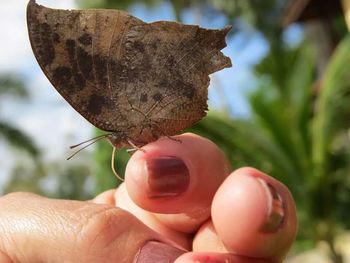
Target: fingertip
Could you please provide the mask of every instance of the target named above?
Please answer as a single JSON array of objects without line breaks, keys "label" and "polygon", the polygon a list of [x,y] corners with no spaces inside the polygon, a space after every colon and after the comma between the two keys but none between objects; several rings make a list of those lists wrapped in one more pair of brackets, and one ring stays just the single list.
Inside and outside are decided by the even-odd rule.
[{"label": "fingertip", "polygon": [[274,179],[253,168],[241,168],[232,173],[221,186],[215,195],[212,206],[212,219],[218,234],[229,251],[234,251],[245,256],[266,258],[283,257],[291,245],[295,237],[297,225],[296,215],[294,203],[291,195],[286,187]]},{"label": "fingertip", "polygon": [[198,252],[206,252],[211,251],[209,252],[224,253],[228,253],[228,251],[223,243],[216,230],[213,224],[212,220],[209,220],[203,224],[202,225],[198,230],[195,235],[193,239],[193,251]]},{"label": "fingertip", "polygon": [[116,191],[115,189],[112,189],[105,191],[101,193],[91,200],[93,203],[98,204],[106,204],[114,206],[116,205],[115,193]]},{"label": "fingertip", "polygon": [[251,258],[233,254],[225,253],[202,252],[189,252],[182,255],[176,259],[174,263],[196,263],[200,262],[215,263],[272,263],[274,262],[266,259],[263,259]]},{"label": "fingertip", "polygon": [[174,139],[164,138],[143,147],[146,152],[136,152],[131,158],[126,168],[126,185],[128,192],[135,203],[148,211],[160,213],[182,213],[187,212],[198,206],[205,207],[210,207],[211,201],[217,189],[229,172],[229,165],[224,155],[215,144],[204,138],[194,134],[187,133],[178,136],[174,136]]}]

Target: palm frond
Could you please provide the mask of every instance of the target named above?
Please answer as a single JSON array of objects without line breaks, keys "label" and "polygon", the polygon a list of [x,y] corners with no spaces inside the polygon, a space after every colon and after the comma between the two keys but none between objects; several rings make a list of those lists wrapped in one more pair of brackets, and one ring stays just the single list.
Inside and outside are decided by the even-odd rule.
[{"label": "palm frond", "polygon": [[336,134],[342,131],[346,133],[350,125],[350,74],[348,66],[350,62],[350,34],[340,43],[332,58],[324,76],[323,82],[316,106],[316,113],[313,125],[313,141],[314,147],[313,156],[313,160],[320,169],[327,166],[327,153],[332,152],[332,146]]},{"label": "palm frond", "polygon": [[0,136],[8,142],[10,143],[10,145],[21,150],[25,151],[35,158],[39,156],[39,150],[35,145],[30,137],[15,127],[10,125],[10,124],[3,122],[0,121]]},{"label": "palm frond", "polygon": [[17,97],[24,98],[28,98],[29,95],[26,89],[22,80],[16,76],[14,75],[9,74],[7,75],[1,75],[0,78],[0,95],[13,95]]}]

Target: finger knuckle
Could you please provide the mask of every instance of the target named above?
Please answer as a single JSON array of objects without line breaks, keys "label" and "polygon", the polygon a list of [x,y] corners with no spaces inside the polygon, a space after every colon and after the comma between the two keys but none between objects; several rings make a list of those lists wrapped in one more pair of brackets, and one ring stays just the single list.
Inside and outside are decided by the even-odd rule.
[{"label": "finger knuckle", "polygon": [[78,230],[77,237],[77,241],[79,245],[79,250],[83,250],[87,252],[87,254],[96,254],[97,251],[105,251],[111,248],[116,245],[118,241],[128,228],[127,223],[130,219],[126,212],[122,210],[114,208],[106,208],[106,209],[97,211],[86,218],[82,222]]}]

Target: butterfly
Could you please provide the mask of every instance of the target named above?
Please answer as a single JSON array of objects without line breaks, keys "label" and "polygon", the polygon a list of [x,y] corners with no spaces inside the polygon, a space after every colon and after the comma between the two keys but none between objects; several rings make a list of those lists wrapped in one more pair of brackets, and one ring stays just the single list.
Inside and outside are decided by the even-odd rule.
[{"label": "butterfly", "polygon": [[231,67],[231,60],[220,51],[226,46],[225,37],[232,27],[228,26],[221,30],[205,29],[195,25],[186,25],[176,22],[162,21],[147,23],[123,11],[98,9],[76,10],[51,9],[37,4],[31,0],[27,8],[27,20],[29,36],[32,48],[39,65],[54,87],[72,107],[97,128],[109,132],[98,139],[107,137],[115,149],[132,145],[137,148],[164,136],[171,136],[201,120],[206,115],[209,80],[209,75],[226,67]]}]

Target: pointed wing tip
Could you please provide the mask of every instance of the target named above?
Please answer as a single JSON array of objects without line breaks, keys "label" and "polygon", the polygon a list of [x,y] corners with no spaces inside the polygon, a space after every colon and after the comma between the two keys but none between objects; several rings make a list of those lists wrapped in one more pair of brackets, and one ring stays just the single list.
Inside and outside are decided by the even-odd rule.
[{"label": "pointed wing tip", "polygon": [[[226,37],[229,32],[232,28],[234,26],[230,25],[225,26],[222,30],[223,34],[224,32],[224,37]],[[232,62],[230,57],[226,56],[225,55],[226,62],[226,66],[225,64],[224,68],[229,68],[233,66]],[[226,40],[224,40],[225,44],[225,48],[227,45]]]},{"label": "pointed wing tip", "polygon": [[215,30],[216,34],[215,33],[215,37],[218,37],[220,44],[219,43],[218,47],[220,50],[226,47],[227,46],[226,39],[227,35],[232,28],[232,25],[228,25],[223,28],[224,29]]},{"label": "pointed wing tip", "polygon": [[30,16],[28,15],[34,13],[34,10],[38,7],[40,6],[36,3],[36,1],[35,0],[31,0],[28,2],[27,9],[27,16]]},{"label": "pointed wing tip", "polygon": [[226,63],[225,68],[231,68],[233,65],[232,61],[228,56],[227,58],[227,65]]},{"label": "pointed wing tip", "polygon": [[233,65],[230,57],[226,56],[222,54],[223,56],[223,62],[219,69],[217,71],[221,70],[225,68],[231,68]]},{"label": "pointed wing tip", "polygon": [[226,36],[230,30],[231,30],[233,26],[232,25],[228,25],[226,26],[221,30],[224,34]]},{"label": "pointed wing tip", "polygon": [[29,12],[33,13],[40,9],[48,9],[48,8],[44,6],[37,3],[36,4],[36,0],[31,0],[28,2],[27,9],[27,13],[31,13]]},{"label": "pointed wing tip", "polygon": [[27,8],[31,8],[37,6],[38,6],[38,5],[35,0],[30,0],[28,3]]}]

